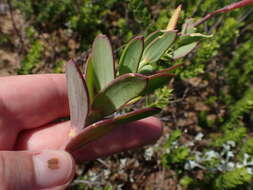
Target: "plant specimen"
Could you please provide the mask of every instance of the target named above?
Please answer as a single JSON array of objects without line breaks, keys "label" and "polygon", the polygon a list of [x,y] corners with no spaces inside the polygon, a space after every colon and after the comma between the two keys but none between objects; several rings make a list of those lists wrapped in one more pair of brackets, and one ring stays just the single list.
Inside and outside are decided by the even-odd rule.
[{"label": "plant specimen", "polygon": [[[147,117],[159,113],[160,109],[152,107],[137,110],[120,115],[114,114],[117,111],[127,105],[134,103],[138,98],[152,93],[157,89],[166,85],[173,75],[168,72],[171,70],[183,64],[179,64],[163,70],[157,70],[156,64],[164,55],[173,61],[186,56],[194,50],[202,39],[211,37],[196,32],[196,27],[216,14],[225,12],[253,3],[253,0],[245,0],[233,4],[209,14],[198,22],[191,19],[186,20],[180,32],[175,29],[180,14],[181,6],[176,9],[166,29],[153,32],[146,37],[138,36],[131,40],[125,47],[120,57],[117,70],[111,45],[107,37],[103,35],[98,35],[93,43],[92,49],[87,58],[84,70],[84,77],[77,64],[72,59],[66,66],[67,81],[71,123],[72,128],[69,134],[69,140],[65,146],[66,150],[72,152],[77,150],[89,143],[107,134],[114,128],[121,124],[127,123]],[[179,45],[175,46],[174,43],[177,39]]]}]

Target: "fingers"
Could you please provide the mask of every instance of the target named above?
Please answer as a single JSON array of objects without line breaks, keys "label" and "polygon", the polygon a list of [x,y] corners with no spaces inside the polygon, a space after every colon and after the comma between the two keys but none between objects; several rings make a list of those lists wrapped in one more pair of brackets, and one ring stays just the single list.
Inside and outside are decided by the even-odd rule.
[{"label": "fingers", "polygon": [[[160,120],[154,117],[150,117],[145,119],[134,122],[130,124],[119,126],[107,135],[87,145],[79,151],[73,153],[75,160],[80,162],[95,159],[102,156],[106,156],[118,152],[152,143],[160,137],[162,133],[162,125]],[[52,127],[47,127],[40,129],[36,129],[32,131],[28,132],[24,132],[19,138],[16,148],[19,150],[27,149],[30,150],[40,150],[45,148],[56,149],[60,148],[65,142],[68,137],[68,133],[70,129],[69,121],[64,123],[58,124]]]},{"label": "fingers", "polygon": [[39,152],[17,151],[18,152],[4,151],[0,151],[0,189],[17,190],[27,190],[54,189],[54,186],[58,188],[68,183],[72,180],[74,173],[74,163],[72,158],[67,152],[61,151],[54,151],[46,150]]},{"label": "fingers", "polygon": [[68,109],[67,94],[65,76],[57,74],[46,74],[44,75],[32,75],[20,76],[4,77],[0,78],[1,89],[0,94],[0,127],[4,126],[8,126],[8,128],[17,128],[16,130],[26,129],[31,128],[38,127],[52,121],[54,119],[68,115]]}]

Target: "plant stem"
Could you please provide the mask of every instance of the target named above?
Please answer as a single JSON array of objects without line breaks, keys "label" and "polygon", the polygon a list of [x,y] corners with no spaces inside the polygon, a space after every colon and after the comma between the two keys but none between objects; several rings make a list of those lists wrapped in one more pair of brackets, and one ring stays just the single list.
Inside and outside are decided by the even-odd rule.
[{"label": "plant stem", "polygon": [[209,19],[216,15],[221,13],[225,13],[233,10],[234,9],[246,6],[253,3],[253,0],[244,0],[237,2],[224,7],[225,8],[222,8],[208,14],[192,26],[196,27],[201,24],[205,22]]}]

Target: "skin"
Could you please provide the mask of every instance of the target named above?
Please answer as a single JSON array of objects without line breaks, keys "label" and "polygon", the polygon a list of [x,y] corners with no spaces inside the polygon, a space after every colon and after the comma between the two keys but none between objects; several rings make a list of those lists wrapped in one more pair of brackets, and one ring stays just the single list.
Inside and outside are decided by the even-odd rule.
[{"label": "skin", "polygon": [[[55,123],[55,119],[68,116],[69,114],[65,76],[60,74],[47,74],[45,75],[33,75],[4,77],[0,78],[0,151],[0,158],[5,156],[7,150],[11,152],[25,150],[30,152],[34,152],[49,149],[59,150],[67,140],[70,127],[69,121]],[[137,121],[127,125],[118,126],[109,134],[96,141],[89,144],[82,149],[72,153],[73,159],[78,162],[82,162],[113,154],[114,153],[131,149],[155,142],[162,135],[162,125],[159,119],[152,117]],[[12,175],[12,180],[5,179],[5,181],[12,183],[16,183]],[[8,169],[9,166],[7,161],[6,165],[2,166]],[[1,181],[1,164],[0,166],[0,179]]]}]

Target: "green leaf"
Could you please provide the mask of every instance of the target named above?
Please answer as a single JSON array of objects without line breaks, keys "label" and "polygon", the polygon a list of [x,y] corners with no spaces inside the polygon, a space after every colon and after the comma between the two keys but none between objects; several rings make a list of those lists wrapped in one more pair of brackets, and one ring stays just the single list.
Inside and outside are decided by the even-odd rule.
[{"label": "green leaf", "polygon": [[129,42],[123,52],[120,58],[119,65],[120,65],[119,70],[119,74],[121,75],[127,73],[136,73],[139,65],[140,59],[141,59],[144,47],[144,39],[142,36],[138,36]]},{"label": "green leaf", "polygon": [[183,25],[182,28],[182,32],[181,30],[182,35],[187,35],[195,32],[196,30],[195,26],[194,28],[194,22],[195,24],[194,19],[190,18],[191,19],[187,19]]},{"label": "green leaf", "polygon": [[147,64],[148,65],[144,65],[138,72],[138,73],[146,75],[150,74],[155,72],[156,68],[155,66]]},{"label": "green leaf", "polygon": [[148,45],[145,49],[143,55],[142,61],[140,65],[140,67],[141,67],[147,63],[152,63],[158,61],[160,58],[168,49],[172,44],[176,38],[177,31],[169,31],[167,32],[166,32],[161,36],[157,38]]},{"label": "green leaf", "polygon": [[188,44],[180,47],[173,52],[173,57],[171,58],[175,59],[178,59],[183,57],[187,55],[195,49],[195,48],[198,44],[197,42],[193,42],[195,43]]},{"label": "green leaf", "polygon": [[157,31],[156,31],[150,34],[145,38],[144,42],[144,46],[145,48],[154,40],[160,36],[164,34],[165,33],[159,30]]},{"label": "green leaf", "polygon": [[189,36],[194,37],[198,37],[199,39],[212,38],[213,36],[214,35],[209,35],[198,33],[192,33],[190,34],[189,35]]},{"label": "green leaf", "polygon": [[89,97],[90,103],[92,103],[95,95],[96,94],[95,91],[95,80],[93,67],[92,62],[92,58],[91,54],[90,54],[87,59],[85,66],[85,78],[88,90]]},{"label": "green leaf", "polygon": [[174,11],[170,20],[167,26],[166,30],[174,30],[176,28],[180,15],[182,7],[181,3]]},{"label": "green leaf", "polygon": [[71,126],[75,129],[79,130],[83,128],[84,128],[87,115],[88,115],[89,107],[89,100],[88,93],[85,80],[84,79],[77,65],[72,61],[71,61],[66,64],[66,71],[67,83],[68,95],[70,111]]},{"label": "green leaf", "polygon": [[148,81],[147,86],[145,90],[142,94],[143,95],[153,93],[156,89],[160,88],[165,85],[169,82],[173,75],[172,75],[168,73],[157,73],[159,74],[155,74],[147,77],[148,79]]},{"label": "green leaf", "polygon": [[195,42],[199,42],[204,39],[212,38],[214,36],[212,35],[206,35],[199,33],[191,33],[193,34],[185,35],[181,36],[179,42],[179,46],[185,45]]},{"label": "green leaf", "polygon": [[184,164],[187,159],[188,161],[191,152],[189,148],[190,147],[186,147],[182,146],[171,150],[170,153],[165,153],[166,159],[166,163],[167,161],[166,165],[180,164]]},{"label": "green leaf", "polygon": [[100,91],[111,82],[114,78],[115,73],[114,66],[113,55],[111,45],[108,39],[105,35],[98,35],[94,41],[93,43],[92,52],[92,60],[94,72],[94,75],[96,79],[96,85],[97,91]]},{"label": "green leaf", "polygon": [[156,108],[146,108],[140,110],[121,115],[117,117],[110,119],[103,120],[93,124],[84,129],[83,130],[83,131],[76,136],[72,138],[66,147],[66,151],[73,152],[83,147],[87,144],[107,134],[112,131],[112,129],[120,125],[124,124],[138,120],[151,116],[160,112],[160,109]]},{"label": "green leaf", "polygon": [[174,130],[170,133],[170,135],[168,139],[167,139],[164,145],[165,150],[166,149],[170,148],[172,144],[176,141],[182,136],[182,132],[178,129]]},{"label": "green leaf", "polygon": [[126,74],[121,76],[116,79],[110,84],[100,93],[95,97],[94,102],[92,106],[92,111],[97,114],[94,115],[96,115],[105,116],[111,114],[115,111],[123,106],[132,99],[136,97],[145,89],[147,84],[147,80],[145,76],[139,74],[135,74],[131,73],[132,74]]}]

